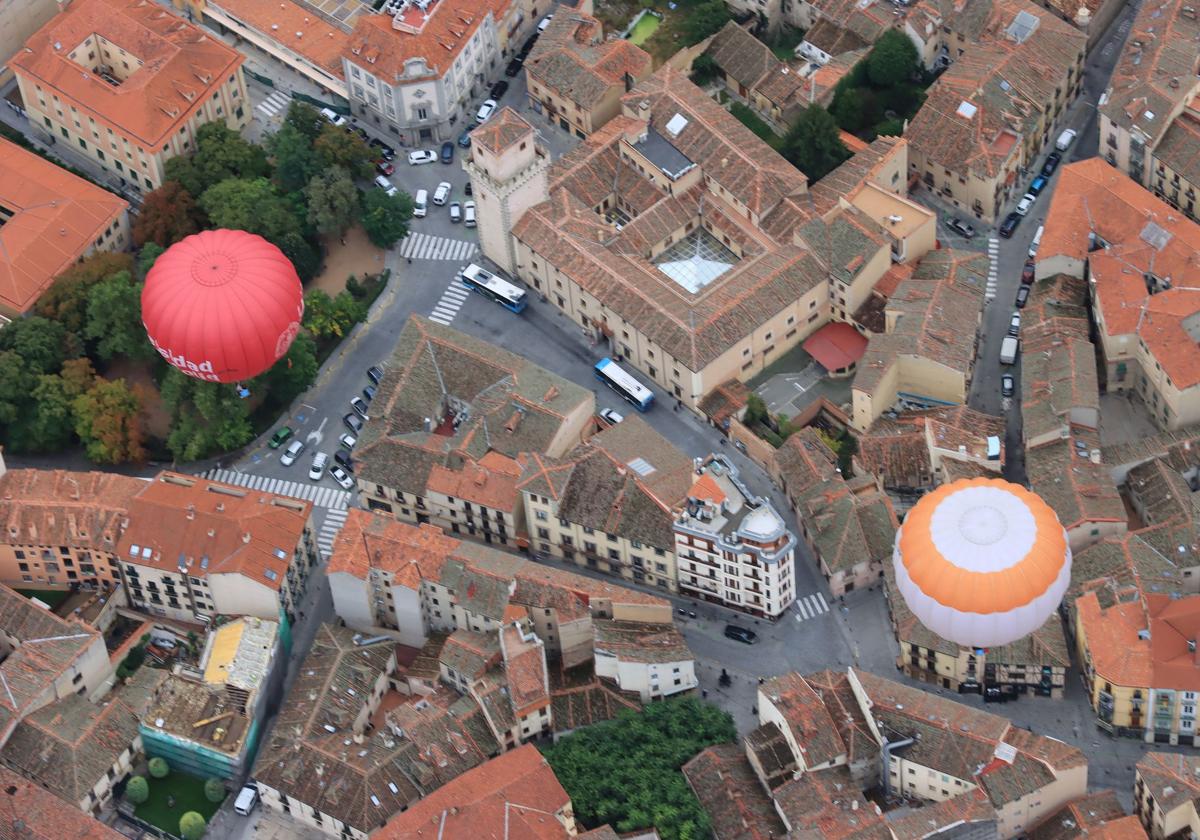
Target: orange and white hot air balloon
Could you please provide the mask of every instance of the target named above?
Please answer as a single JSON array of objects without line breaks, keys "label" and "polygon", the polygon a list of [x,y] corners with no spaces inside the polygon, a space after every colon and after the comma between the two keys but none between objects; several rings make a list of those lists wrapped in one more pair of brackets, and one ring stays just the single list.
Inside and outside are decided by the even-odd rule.
[{"label": "orange and white hot air balloon", "polygon": [[924,496],[908,513],[896,537],[893,561],[898,587],[909,608],[929,630],[959,645],[978,648],[1003,646],[1039,629],[1058,607],[1070,583],[1072,557],[1067,537],[1053,510],[1041,498],[1022,487],[999,479],[978,478],[955,481]]}]

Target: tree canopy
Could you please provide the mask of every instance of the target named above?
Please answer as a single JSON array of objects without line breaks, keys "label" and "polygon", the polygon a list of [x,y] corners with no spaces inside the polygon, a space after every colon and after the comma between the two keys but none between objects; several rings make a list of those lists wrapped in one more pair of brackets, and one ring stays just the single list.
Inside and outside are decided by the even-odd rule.
[{"label": "tree canopy", "polygon": [[107,361],[119,355],[134,359],[147,360],[155,357],[156,352],[148,339],[141,317],[141,284],[134,281],[129,272],[120,272],[93,286],[89,291],[85,336],[96,343],[96,354],[103,360]]},{"label": "tree canopy", "polygon": [[319,113],[316,108],[300,100],[291,100],[284,121],[285,125],[295,129],[301,134],[306,137],[310,144],[318,137],[326,123]]},{"label": "tree canopy", "polygon": [[893,87],[910,82],[918,66],[919,57],[915,46],[910,38],[898,29],[887,29],[875,43],[867,58],[867,74],[872,84],[878,87]]},{"label": "tree canopy", "polygon": [[541,750],[573,802],[576,818],[588,829],[609,823],[619,834],[654,827],[665,840],[700,840],[710,835],[712,826],[681,772],[681,766],[706,747],[736,739],[736,732],[730,716],[716,707],[692,698],[667,700],[647,706],[642,712],[625,712],[615,720],[582,728]]},{"label": "tree canopy", "polygon": [[319,171],[310,181],[304,191],[308,210],[308,222],[322,235],[342,235],[359,215],[358,191],[347,170],[339,166],[332,166]]},{"label": "tree canopy", "polygon": [[191,156],[179,155],[168,160],[165,165],[166,180],[179,182],[192,196],[199,196],[212,186],[231,178],[252,179],[265,176],[269,170],[266,155],[262,148],[247,141],[220,120],[202,125],[196,132],[196,150]]},{"label": "tree canopy", "polygon": [[195,197],[176,181],[167,181],[163,185],[147,194],[132,229],[134,244],[139,247],[149,242],[165,248],[201,230],[205,223],[204,215],[196,204]]},{"label": "tree canopy", "polygon": [[374,169],[375,151],[356,133],[347,131],[326,122],[313,144],[313,149],[321,167],[325,168],[337,166],[345,169],[354,176],[362,178],[370,177]]},{"label": "tree canopy", "polygon": [[362,200],[363,208],[360,221],[370,241],[378,247],[389,248],[408,235],[408,223],[412,216],[414,205],[411,195],[405,192],[398,192],[391,197],[382,190],[372,189],[367,191]]},{"label": "tree canopy", "polygon": [[285,121],[284,125],[268,141],[268,148],[273,158],[274,166],[274,179],[281,189],[287,192],[292,192],[303,189],[319,170],[321,165],[312,147],[313,139],[290,121]]},{"label": "tree canopy", "polygon": [[278,245],[289,234],[300,233],[302,226],[296,214],[294,204],[280,194],[268,180],[262,177],[251,179],[229,178],[207,189],[200,197],[200,204],[216,227],[244,230],[261,236]]},{"label": "tree canopy", "polygon": [[167,447],[177,461],[192,461],[220,452],[233,450],[252,440],[254,435],[246,401],[239,398],[233,385],[202,381],[187,376],[174,368],[170,368],[163,380],[161,391],[164,403],[172,418]]},{"label": "tree canopy", "polygon": [[726,5],[722,0],[705,0],[688,8],[686,17],[682,20],[681,29],[683,37],[683,46],[690,46],[698,43],[721,29],[731,18],[730,14]]},{"label": "tree canopy", "polygon": [[840,139],[838,126],[828,112],[819,105],[813,104],[804,110],[783,139],[782,154],[806,175],[811,183],[817,181],[850,157],[850,153]]},{"label": "tree canopy", "polygon": [[129,387],[124,379],[108,380],[97,378],[91,389],[73,401],[76,433],[83,443],[89,459],[97,463],[114,464],[130,461],[139,462],[145,460],[143,417],[142,412],[144,396],[140,386]]}]

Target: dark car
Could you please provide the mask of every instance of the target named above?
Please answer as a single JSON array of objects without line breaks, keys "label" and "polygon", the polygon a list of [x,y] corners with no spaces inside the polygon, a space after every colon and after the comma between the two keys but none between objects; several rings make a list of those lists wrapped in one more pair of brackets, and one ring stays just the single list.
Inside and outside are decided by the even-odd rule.
[{"label": "dark car", "polygon": [[1033,261],[1027,261],[1023,266],[1021,277],[1021,283],[1024,285],[1029,285],[1034,282],[1035,264]]},{"label": "dark car", "polygon": [[349,413],[343,416],[343,423],[349,430],[357,435],[361,430],[364,424],[363,420],[357,413]]},{"label": "dark car", "polygon": [[1000,226],[998,232],[1001,237],[1006,238],[1011,238],[1023,217],[1014,211],[1009,213]]},{"label": "dark car", "polygon": [[1014,377],[1010,374],[1004,374],[1001,379],[1001,390],[1002,396],[1009,397],[1014,395],[1015,391],[1015,382]]},{"label": "dark car", "polygon": [[1026,285],[1021,285],[1018,289],[1015,301],[1015,304],[1018,309],[1024,308],[1028,301],[1030,295],[1031,287]]},{"label": "dark car", "polygon": [[523,60],[519,58],[513,58],[508,64],[504,72],[506,76],[512,78],[519,74],[523,65]]},{"label": "dark car", "polygon": [[522,44],[521,53],[522,57],[528,55],[539,38],[540,32],[535,32]]},{"label": "dark car", "polygon": [[450,141],[447,141],[442,144],[440,158],[442,164],[449,164],[453,162],[455,148],[454,143]]},{"label": "dark car", "polygon": [[338,449],[332,456],[335,462],[349,472],[353,472],[354,468],[353,461],[349,453],[342,449]]},{"label": "dark car", "polygon": [[1040,175],[1031,182],[1028,192],[1036,196],[1041,194],[1048,182],[1048,178],[1044,175]]},{"label": "dark car", "polygon": [[1062,158],[1061,154],[1057,152],[1051,152],[1048,156],[1041,170],[1041,175],[1048,178],[1054,173]]},{"label": "dark car", "polygon": [[364,142],[369,144],[371,139],[370,135],[366,131],[366,130],[360,127],[361,128],[355,128],[354,131]]},{"label": "dark car", "polygon": [[468,180],[465,184],[464,188],[464,192],[466,196],[473,196],[473,190],[471,182]]},{"label": "dark car", "polygon": [[736,625],[727,624],[724,630],[724,635],[728,638],[748,644],[756,643],[757,635],[754,631]]},{"label": "dark car", "polygon": [[364,397],[368,402],[372,401],[376,393],[376,386],[365,386],[362,391]]},{"label": "dark car", "polygon": [[457,140],[458,146],[465,149],[471,146],[470,130],[462,132]]},{"label": "dark car", "polygon": [[973,238],[975,234],[975,229],[970,225],[954,217],[947,223],[947,227],[965,238]]},{"label": "dark car", "polygon": [[383,370],[378,366],[371,366],[366,372],[367,377],[374,383],[378,385],[382,378],[383,374]]},{"label": "dark car", "polygon": [[489,98],[498,100],[502,97],[509,87],[509,82],[504,80],[500,80],[493,85],[490,91]]},{"label": "dark car", "polygon": [[382,141],[372,137],[368,142],[371,147],[376,148],[383,159],[389,161],[393,160],[395,156],[395,150]]}]

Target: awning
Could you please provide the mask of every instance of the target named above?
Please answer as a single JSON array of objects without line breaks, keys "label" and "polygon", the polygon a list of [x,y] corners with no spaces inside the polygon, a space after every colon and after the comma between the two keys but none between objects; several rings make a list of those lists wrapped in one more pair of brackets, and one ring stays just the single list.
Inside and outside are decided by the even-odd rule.
[{"label": "awning", "polygon": [[834,371],[845,369],[857,362],[865,353],[869,341],[852,326],[844,322],[832,322],[821,328],[804,342],[803,349],[827,370]]}]

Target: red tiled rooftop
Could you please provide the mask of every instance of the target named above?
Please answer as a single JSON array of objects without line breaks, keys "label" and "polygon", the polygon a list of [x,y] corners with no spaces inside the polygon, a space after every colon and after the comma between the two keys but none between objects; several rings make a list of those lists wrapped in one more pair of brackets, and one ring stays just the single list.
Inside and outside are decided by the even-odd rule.
[{"label": "red tiled rooftop", "polygon": [[823,326],[804,342],[803,349],[828,370],[832,371],[845,369],[857,362],[865,353],[869,340],[848,323],[836,321]]}]

